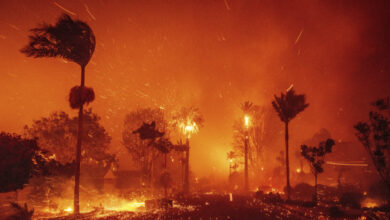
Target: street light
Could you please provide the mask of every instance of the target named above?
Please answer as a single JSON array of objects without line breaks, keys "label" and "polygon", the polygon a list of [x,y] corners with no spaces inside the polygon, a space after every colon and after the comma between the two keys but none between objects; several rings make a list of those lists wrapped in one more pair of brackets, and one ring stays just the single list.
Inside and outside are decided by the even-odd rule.
[{"label": "street light", "polygon": [[244,117],[244,124],[246,129],[248,129],[250,125],[250,116],[246,115]]},{"label": "street light", "polygon": [[197,133],[199,128],[195,122],[190,120],[187,120],[186,123],[181,123],[179,126],[183,134],[186,135],[186,142],[187,150],[186,148],[185,167],[184,186],[184,194],[188,194],[189,192],[189,155],[190,149],[189,140],[191,136],[191,134],[193,134]]},{"label": "street light", "polygon": [[245,156],[244,173],[245,177],[244,188],[245,192],[248,192],[249,188],[249,184],[248,169],[248,157],[249,139],[249,132],[248,132],[250,125],[250,116],[248,115],[244,115],[245,136],[244,142],[245,146]]}]

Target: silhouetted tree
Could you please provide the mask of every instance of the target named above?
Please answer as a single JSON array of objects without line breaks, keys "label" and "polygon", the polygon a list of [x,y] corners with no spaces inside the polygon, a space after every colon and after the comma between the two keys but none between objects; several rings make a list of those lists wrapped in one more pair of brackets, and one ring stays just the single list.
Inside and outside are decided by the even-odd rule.
[{"label": "silhouetted tree", "polygon": [[[43,117],[38,120],[34,120],[31,126],[24,126],[24,136],[31,138],[37,138],[38,145],[43,149],[53,153],[56,160],[63,164],[69,163],[75,160],[76,158],[75,154],[68,150],[77,142],[78,136],[78,116],[71,117],[66,113],[61,111],[59,112],[54,112],[47,117]],[[101,118],[97,114],[93,113],[91,109],[86,109],[83,114],[84,122],[83,144],[82,161],[83,166],[90,164],[95,164],[102,169],[103,175],[107,172],[114,160],[114,155],[108,153],[111,138],[105,129],[100,123]]]},{"label": "silhouetted tree", "polygon": [[387,186],[390,190],[390,122],[389,118],[390,110],[390,97],[378,100],[372,104],[378,111],[370,111],[369,116],[369,122],[360,122],[353,127],[357,130],[356,135],[359,140],[368,152],[378,173],[383,181]]},{"label": "silhouetted tree", "polygon": [[27,205],[25,202],[24,207],[23,207],[17,203],[11,202],[11,206],[16,212],[14,213],[10,216],[5,219],[8,220],[31,220],[34,212],[34,209],[29,210]]},{"label": "silhouetted tree", "polygon": [[301,94],[295,94],[294,88],[290,87],[285,93],[281,93],[281,96],[279,97],[275,95],[272,104],[275,110],[278,114],[280,119],[285,125],[285,134],[286,156],[286,172],[287,192],[287,196],[290,200],[290,191],[291,189],[289,175],[289,147],[288,142],[289,138],[288,131],[288,125],[291,120],[297,115],[310,105],[306,103],[305,95]]},{"label": "silhouetted tree", "polygon": [[334,140],[330,139],[328,139],[325,141],[320,142],[318,147],[314,147],[305,145],[301,145],[301,153],[304,158],[310,163],[311,171],[313,174],[315,178],[315,194],[313,198],[313,199],[316,203],[317,200],[317,178],[318,174],[323,172],[324,171],[322,165],[325,163],[324,158],[327,153],[331,153],[332,152],[332,148],[335,144]]},{"label": "silhouetted tree", "polygon": [[[130,154],[137,167],[143,171],[149,181],[152,181],[152,172],[153,166],[157,158],[161,155],[158,149],[151,145],[151,140],[146,138],[152,138],[153,134],[149,134],[149,130],[150,131],[158,130],[156,131],[163,133],[168,136],[169,134],[168,127],[168,123],[165,119],[164,113],[161,109],[155,108],[156,109],[148,108],[142,108],[133,111],[126,115],[124,122],[124,128],[122,133],[122,137],[123,143],[125,147]],[[142,135],[137,134],[141,131]],[[156,135],[155,139],[160,135]],[[145,134],[142,131],[147,131]]]},{"label": "silhouetted tree", "polygon": [[31,29],[32,35],[29,36],[29,44],[20,51],[28,56],[37,58],[44,57],[60,57],[76,63],[81,66],[81,82],[79,87],[77,86],[72,88],[69,99],[72,108],[79,108],[79,118],[78,135],[76,153],[76,172],[75,179],[74,202],[74,213],[79,215],[79,190],[80,170],[81,150],[83,131],[83,104],[91,102],[94,98],[94,94],[92,88],[85,88],[85,68],[91,58],[95,48],[95,37],[91,28],[85,22],[78,20],[73,20],[70,16],[63,14],[54,26],[52,25],[44,24],[37,28]]},{"label": "silhouetted tree", "polygon": [[34,170],[34,163],[36,163],[35,159],[38,153],[39,149],[36,140],[32,139],[22,139],[19,135],[6,133],[2,132],[0,135],[0,193],[6,192],[15,191],[19,189],[23,189],[24,185],[28,183],[29,179],[32,177]]}]

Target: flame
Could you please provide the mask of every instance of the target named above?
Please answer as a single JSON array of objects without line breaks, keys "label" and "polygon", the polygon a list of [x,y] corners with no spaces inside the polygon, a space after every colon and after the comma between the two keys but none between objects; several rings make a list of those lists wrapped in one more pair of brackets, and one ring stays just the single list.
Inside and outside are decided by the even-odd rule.
[{"label": "flame", "polygon": [[[79,211],[82,213],[87,213],[92,211],[96,209],[96,208],[104,210],[113,211],[139,211],[143,207],[145,207],[145,203],[144,200],[137,199],[131,200],[125,199],[112,194],[105,194],[105,195],[81,204],[80,205],[81,210]],[[59,199],[52,202],[58,205],[56,208],[52,208],[46,207],[39,212],[55,215],[62,215],[65,213],[73,213],[73,199]],[[85,199],[81,199],[81,201],[85,201]]]},{"label": "flame", "polygon": [[375,200],[371,198],[366,198],[361,204],[362,207],[371,208],[377,207],[381,205],[382,203],[381,201]]},{"label": "flame", "polygon": [[192,122],[189,120],[188,119],[186,123],[180,123],[179,125],[179,129],[180,127],[181,131],[185,136],[186,134],[189,139],[192,133],[193,134],[197,133],[199,129],[196,123],[194,122]]}]

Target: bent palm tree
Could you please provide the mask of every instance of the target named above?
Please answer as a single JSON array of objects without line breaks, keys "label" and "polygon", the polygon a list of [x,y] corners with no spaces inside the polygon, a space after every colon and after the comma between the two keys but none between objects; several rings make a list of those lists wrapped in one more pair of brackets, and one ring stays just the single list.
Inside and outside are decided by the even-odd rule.
[{"label": "bent palm tree", "polygon": [[76,165],[75,178],[74,201],[74,213],[79,214],[79,191],[80,169],[81,151],[83,128],[83,105],[94,100],[94,94],[92,89],[84,87],[85,81],[85,68],[91,58],[95,48],[95,37],[91,28],[86,23],[79,20],[73,20],[70,16],[63,14],[54,26],[52,25],[44,24],[37,28],[31,29],[32,35],[29,36],[29,44],[20,51],[30,57],[38,58],[45,57],[61,57],[67,60],[77,63],[81,68],[81,82],[80,87],[77,86],[72,88],[69,99],[72,108],[74,109],[79,108],[78,134],[76,152]]},{"label": "bent palm tree", "polygon": [[282,93],[280,97],[276,96],[272,104],[275,110],[278,114],[281,120],[285,125],[285,135],[286,157],[286,172],[287,192],[287,196],[290,200],[290,190],[289,169],[289,161],[288,148],[289,150],[288,141],[289,137],[288,132],[288,125],[291,120],[296,117],[296,115],[304,110],[309,104],[306,103],[306,99],[304,94],[295,94],[295,90],[291,87],[285,92],[287,93]]}]

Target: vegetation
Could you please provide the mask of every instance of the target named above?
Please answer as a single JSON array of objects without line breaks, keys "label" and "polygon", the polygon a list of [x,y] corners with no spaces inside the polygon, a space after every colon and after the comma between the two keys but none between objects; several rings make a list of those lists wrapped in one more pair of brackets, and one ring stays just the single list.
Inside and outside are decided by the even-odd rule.
[{"label": "vegetation", "polygon": [[280,119],[285,125],[285,137],[286,155],[285,160],[286,158],[286,178],[287,196],[290,200],[290,193],[291,185],[290,187],[289,156],[289,137],[288,128],[289,122],[297,116],[301,112],[307,108],[309,104],[306,103],[306,99],[305,95],[301,94],[296,94],[292,86],[285,92],[287,93],[282,93],[279,98],[276,94],[273,102],[272,100],[272,105],[277,113]]},{"label": "vegetation", "polygon": [[[24,131],[24,136],[30,138],[36,138],[38,145],[44,150],[48,152],[48,156],[57,163],[49,164],[45,167],[50,167],[52,171],[57,170],[57,172],[53,172],[49,175],[38,175],[31,181],[32,191],[30,194],[30,198],[33,202],[47,204],[51,199],[63,196],[64,188],[67,188],[69,179],[75,175],[75,155],[72,147],[77,143],[78,131],[78,117],[70,117],[66,112],[54,112],[48,116],[34,121],[31,126],[25,126]],[[94,186],[97,190],[102,191],[102,180],[110,168],[114,169],[118,166],[114,155],[109,153],[109,146],[111,139],[104,127],[100,123],[100,117],[89,109],[84,111],[84,131],[83,138],[84,142],[82,156],[81,169],[84,174],[82,180],[82,185],[88,183]]]},{"label": "vegetation", "polygon": [[83,106],[87,103],[92,102],[94,98],[94,93],[92,88],[85,88],[85,68],[92,56],[95,48],[95,37],[92,30],[88,25],[88,24],[79,20],[73,20],[70,16],[63,14],[58,20],[55,25],[44,24],[39,27],[31,29],[32,35],[29,36],[29,44],[20,51],[30,57],[38,58],[45,57],[61,57],[65,59],[78,64],[81,68],[81,82],[79,88],[78,86],[72,87],[69,99],[71,107],[79,109],[78,126],[78,133],[76,153],[76,170],[75,179],[74,202],[74,210],[75,214],[79,214],[79,195],[80,173],[81,150],[83,133]]},{"label": "vegetation", "polygon": [[320,142],[318,147],[315,147],[304,145],[301,146],[301,153],[304,158],[310,163],[311,172],[312,172],[315,178],[315,193],[313,199],[316,203],[317,199],[317,180],[318,174],[324,172],[323,165],[325,163],[324,159],[325,155],[332,152],[332,148],[335,144],[334,140],[330,139],[325,140],[327,141]]},{"label": "vegetation", "polygon": [[168,123],[165,119],[164,113],[161,109],[155,108],[156,109],[148,108],[141,108],[133,111],[126,115],[124,122],[124,128],[122,134],[122,140],[125,147],[131,156],[136,168],[142,170],[150,184],[153,178],[152,175],[152,170],[157,158],[161,155],[159,150],[151,145],[150,140],[143,138],[135,132],[145,123],[153,124],[151,123],[154,122],[154,128],[159,131],[169,135]]},{"label": "vegetation", "polygon": [[11,202],[11,206],[16,212],[12,215],[6,218],[8,219],[5,220],[31,220],[34,213],[34,209],[29,210],[27,204],[25,203],[23,207],[17,203]]},{"label": "vegetation", "polygon": [[[177,128],[182,134],[186,136],[186,153],[184,165],[185,165],[184,174],[184,179],[183,190],[184,194],[189,194],[190,188],[190,178],[189,157],[190,149],[189,140],[192,134],[197,133],[198,131],[203,125],[204,120],[198,108],[192,107],[183,107],[182,109],[174,114],[172,123],[173,127]],[[182,143],[182,140],[179,141]]]},{"label": "vegetation", "polygon": [[390,121],[389,117],[390,111],[390,97],[378,100],[372,104],[376,110],[370,111],[369,116],[369,122],[359,122],[354,126],[356,130],[356,135],[362,144],[368,152],[371,158],[376,169],[382,180],[387,186],[390,190]]},{"label": "vegetation", "polygon": [[0,193],[6,192],[15,191],[24,187],[32,176],[34,171],[34,163],[36,163],[35,158],[37,157],[39,149],[36,140],[32,139],[25,139],[20,136],[15,134],[11,134],[2,132],[0,135]]}]

